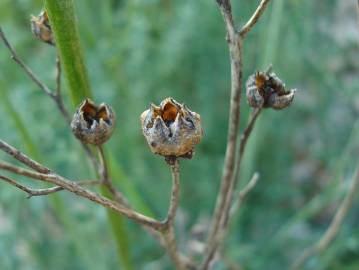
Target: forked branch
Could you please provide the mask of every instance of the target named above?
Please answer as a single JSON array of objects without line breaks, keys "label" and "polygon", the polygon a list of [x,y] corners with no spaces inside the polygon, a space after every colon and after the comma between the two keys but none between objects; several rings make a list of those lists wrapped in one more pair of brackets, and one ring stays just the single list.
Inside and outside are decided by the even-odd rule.
[{"label": "forked branch", "polygon": [[2,169],[7,169],[15,173],[21,170],[21,175],[25,175],[30,178],[54,184],[58,186],[75,194],[90,200],[99,204],[105,207],[113,210],[139,223],[144,225],[149,226],[157,230],[161,230],[164,226],[163,223],[136,212],[126,207],[122,206],[117,203],[97,194],[85,189],[78,184],[57,174],[52,172],[51,170],[28,157],[22,153],[17,149],[11,146],[0,140],[0,149],[14,157],[21,162],[26,165],[37,171],[35,172],[21,168],[13,169],[9,169],[9,166],[2,166]]},{"label": "forked branch", "polygon": [[1,27],[0,28],[0,37],[3,42],[9,51],[10,51],[11,57],[25,72],[34,83],[47,95],[54,100],[58,107],[60,111],[69,124],[70,120],[69,113],[65,107],[61,93],[61,67],[59,59],[57,57],[56,64],[56,87],[55,91],[53,91],[37,77],[33,71],[23,62],[14,49],[6,37]]},{"label": "forked branch", "polygon": [[[64,190],[64,188],[59,186],[48,188],[36,189],[27,187],[19,183],[15,180],[11,178],[7,177],[3,175],[0,175],[0,179],[12,185],[28,194],[27,198],[30,198],[36,196],[42,196],[47,195],[58,192]],[[89,181],[77,182],[78,184],[83,186],[96,185],[100,184],[100,182],[95,180],[93,181]]]},{"label": "forked branch", "polygon": [[[201,269],[208,269],[217,249],[220,244],[218,240],[218,235],[226,226],[233,196],[233,192],[236,186],[236,150],[237,146],[240,118],[240,106],[242,87],[242,44],[245,34],[249,32],[264,11],[269,1],[270,0],[263,0],[251,18],[242,30],[242,34],[236,30],[235,23],[233,19],[232,9],[230,0],[217,0],[218,5],[225,23],[227,34],[227,38],[229,50],[231,67],[231,94],[229,116],[229,122],[227,144],[223,170],[220,187],[213,216],[203,261],[201,265]],[[253,127],[252,125],[248,131],[248,135],[244,134],[244,141],[240,147],[243,153],[246,141]],[[259,110],[253,121],[253,125],[260,111]],[[240,164],[240,159],[237,165],[237,168]]]},{"label": "forked branch", "polygon": [[265,10],[270,0],[261,0],[260,4],[259,5],[256,10],[248,21],[242,28],[240,31],[240,35],[243,37],[248,33],[257,22]]}]

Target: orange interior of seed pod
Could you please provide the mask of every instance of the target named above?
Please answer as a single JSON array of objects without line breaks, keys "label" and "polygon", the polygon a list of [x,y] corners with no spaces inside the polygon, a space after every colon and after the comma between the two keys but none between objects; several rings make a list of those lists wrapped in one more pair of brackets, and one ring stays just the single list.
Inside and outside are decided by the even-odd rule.
[{"label": "orange interior of seed pod", "polygon": [[97,108],[94,104],[90,103],[87,99],[84,105],[81,109],[86,115],[92,117],[90,118],[95,118],[97,113]]},{"label": "orange interior of seed pod", "polygon": [[44,10],[42,14],[41,14],[43,18],[43,22],[46,23],[48,20],[48,15],[46,10]]},{"label": "orange interior of seed pod", "polygon": [[103,106],[101,106],[98,111],[97,115],[98,119],[103,119],[104,121],[108,121],[109,119],[106,108]]},{"label": "orange interior of seed pod", "polygon": [[255,84],[258,89],[262,89],[265,85],[266,81],[266,76],[263,74],[259,72],[258,71],[255,75]]},{"label": "orange interior of seed pod", "polygon": [[175,121],[176,117],[178,113],[178,110],[176,106],[170,102],[168,102],[163,106],[162,113],[162,119],[166,122]]}]

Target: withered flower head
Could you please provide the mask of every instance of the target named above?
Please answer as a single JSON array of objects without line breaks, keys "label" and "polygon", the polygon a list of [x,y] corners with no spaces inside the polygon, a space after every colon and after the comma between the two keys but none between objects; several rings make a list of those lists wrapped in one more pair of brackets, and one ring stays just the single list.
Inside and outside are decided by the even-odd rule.
[{"label": "withered flower head", "polygon": [[201,125],[200,115],[189,110],[186,106],[179,103],[171,98],[166,98],[158,106],[151,104],[149,109],[145,111],[141,114],[141,118],[142,130],[145,137],[152,152],[167,157],[182,157],[191,158],[193,154],[195,145],[199,143],[203,135],[203,131]]},{"label": "withered flower head", "polygon": [[51,45],[55,45],[53,34],[51,27],[49,23],[48,15],[46,11],[46,10],[41,11],[41,12],[38,17],[34,16],[31,16],[31,28],[34,35],[39,39]]},{"label": "withered flower head", "polygon": [[271,108],[279,110],[288,107],[292,103],[296,89],[286,90],[285,85],[273,71],[272,73],[271,67],[265,72],[258,71],[249,77],[246,83],[246,93],[248,102],[251,107],[257,108],[263,106],[263,108]]},{"label": "withered flower head", "polygon": [[111,107],[107,104],[103,103],[97,106],[89,99],[85,99],[79,106],[76,110],[72,120],[71,125],[72,131],[76,137],[80,140],[85,143],[90,144],[100,145],[106,142],[111,136],[113,132],[115,125],[115,115]]}]

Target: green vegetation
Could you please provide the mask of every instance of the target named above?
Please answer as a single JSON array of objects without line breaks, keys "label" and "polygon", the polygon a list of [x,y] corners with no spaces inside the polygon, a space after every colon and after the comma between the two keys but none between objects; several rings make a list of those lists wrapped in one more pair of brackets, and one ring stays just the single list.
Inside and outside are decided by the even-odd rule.
[{"label": "green vegetation", "polygon": [[[244,43],[244,78],[272,63],[275,71],[285,80],[287,86],[299,89],[292,106],[283,112],[266,110],[262,113],[246,150],[241,184],[245,184],[256,170],[261,174],[260,180],[231,224],[231,231],[224,248],[225,262],[239,262],[246,269],[286,269],[304,248],[317,241],[326,228],[340,199],[345,191],[358,163],[359,66],[357,26],[354,1],[283,1],[275,0],[270,6]],[[228,54],[223,23],[215,1],[161,0],[114,1],[76,0],[74,13],[83,52],[83,63],[87,70],[93,98],[96,102],[107,102],[116,110],[118,124],[114,135],[107,145],[111,173],[115,183],[126,195],[137,210],[159,218],[166,215],[171,184],[169,172],[162,158],[151,154],[140,131],[139,116],[150,102],[158,102],[169,95],[184,102],[201,114],[205,135],[192,160],[181,160],[182,188],[177,231],[180,249],[190,251],[185,238],[194,225],[210,216],[215,202],[225,150],[230,81]],[[161,247],[136,224],[126,220],[114,221],[115,227],[129,238],[114,237],[104,209],[65,192],[58,193],[52,203],[47,197],[27,199],[24,194],[0,182],[0,269],[130,269],[133,263],[133,269],[172,269]],[[78,179],[90,179],[94,174],[80,146],[50,99],[41,92],[12,61],[7,50],[0,43],[0,137],[64,175]],[[55,52],[52,47],[35,40],[30,32],[29,14],[39,14],[43,1],[5,0],[0,5],[0,24],[21,57],[48,85],[54,86]],[[310,260],[306,269],[356,269],[359,264],[358,200],[357,199],[335,242],[325,253]],[[90,91],[86,79],[67,82],[64,77],[64,98],[70,111]],[[257,1],[242,0],[234,5],[236,16],[243,24],[256,7]],[[66,40],[66,35],[77,34],[74,28],[68,26],[57,38]],[[77,66],[65,62],[65,73],[78,72]],[[250,109],[243,98],[243,125]],[[215,269],[229,269],[222,261]],[[117,250],[116,243],[130,248]],[[20,177],[23,183],[37,185]],[[56,9],[57,1],[48,1]],[[73,50],[73,58],[82,55]],[[9,159],[0,153],[0,160]]]}]

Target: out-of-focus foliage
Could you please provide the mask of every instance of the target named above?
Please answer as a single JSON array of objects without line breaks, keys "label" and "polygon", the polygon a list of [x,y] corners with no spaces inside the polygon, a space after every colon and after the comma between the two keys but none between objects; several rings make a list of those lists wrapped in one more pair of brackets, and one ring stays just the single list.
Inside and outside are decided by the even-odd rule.
[{"label": "out-of-focus foliage", "polygon": [[[276,71],[289,87],[299,89],[292,106],[284,111],[265,110],[261,115],[247,149],[241,177],[242,186],[255,170],[261,173],[260,181],[233,222],[223,251],[225,259],[215,269],[228,269],[229,263],[239,263],[246,269],[287,269],[289,264],[306,247],[317,240],[326,228],[354,172],[359,157],[359,95],[359,58],[355,1],[274,0],[244,43],[244,78],[272,63]],[[187,104],[202,115],[205,136],[193,159],[182,161],[182,182],[181,205],[177,225],[180,248],[189,252],[187,244],[189,232],[196,223],[208,220],[213,208],[219,184],[226,140],[230,82],[229,63],[223,23],[215,1],[161,0],[112,1],[76,0],[76,13],[90,79],[96,102],[107,102],[115,108],[118,120],[117,130],[108,145],[124,172],[117,172],[128,177],[157,217],[163,217],[167,209],[171,183],[169,171],[162,158],[151,154],[140,131],[139,116],[151,101],[156,103],[170,95]],[[0,269],[119,269],[117,253],[104,209],[65,192],[57,194],[65,203],[67,218],[65,223],[47,197],[26,199],[24,194],[0,182]],[[67,176],[77,179],[85,179],[93,175],[81,149],[50,99],[39,90],[10,59],[8,51],[0,43],[0,137],[27,152],[30,148],[9,108],[13,107],[46,165]],[[12,43],[26,62],[50,85],[54,85],[55,55],[54,49],[35,40],[30,33],[29,15],[38,13],[42,6],[41,1],[17,0],[3,0],[0,5],[0,24]],[[357,269],[359,265],[359,206],[356,202],[336,241],[324,254],[308,261],[307,269]],[[156,242],[132,222],[127,222],[131,246],[130,255],[136,269],[171,269],[168,259]],[[233,6],[237,21],[243,24],[256,7],[257,1],[241,0]],[[243,99],[242,127],[250,110]],[[64,94],[68,107],[72,109],[66,89]],[[132,192],[127,194],[132,202],[137,194]],[[30,185],[30,181],[19,178]],[[8,159],[1,153],[1,159]]]}]

